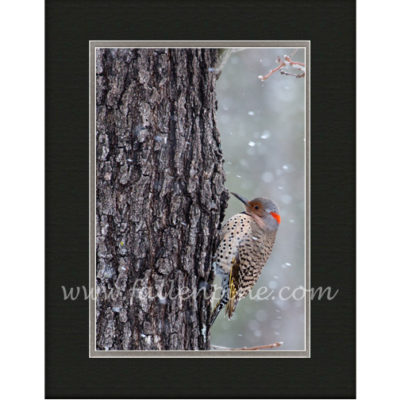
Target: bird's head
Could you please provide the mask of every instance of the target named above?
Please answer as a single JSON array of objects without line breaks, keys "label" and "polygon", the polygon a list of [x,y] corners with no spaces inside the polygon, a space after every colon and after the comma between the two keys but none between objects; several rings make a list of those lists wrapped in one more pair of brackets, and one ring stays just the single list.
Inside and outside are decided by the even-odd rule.
[{"label": "bird's head", "polygon": [[276,231],[280,225],[281,219],[279,213],[279,209],[273,201],[266,198],[259,197],[249,201],[245,198],[235,193],[231,192],[234,196],[244,203],[246,208],[246,212],[254,218],[256,222],[263,230],[268,231]]}]

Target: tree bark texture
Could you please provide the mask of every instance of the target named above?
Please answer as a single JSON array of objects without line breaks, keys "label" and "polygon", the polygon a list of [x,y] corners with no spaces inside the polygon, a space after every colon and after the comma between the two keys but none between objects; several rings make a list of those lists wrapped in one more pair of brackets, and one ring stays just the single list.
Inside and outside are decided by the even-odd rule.
[{"label": "tree bark texture", "polygon": [[219,134],[216,125],[215,65],[218,57],[218,49],[97,49],[96,64],[96,276],[96,317],[97,349],[102,350],[204,350],[210,347],[207,323],[209,318],[213,275],[211,266],[219,229],[227,203],[228,194],[224,186],[223,162]]}]

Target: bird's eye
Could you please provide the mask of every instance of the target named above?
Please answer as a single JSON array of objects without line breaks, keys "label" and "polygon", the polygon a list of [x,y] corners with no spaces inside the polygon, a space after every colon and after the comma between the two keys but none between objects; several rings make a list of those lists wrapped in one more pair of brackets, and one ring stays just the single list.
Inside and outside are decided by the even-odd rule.
[{"label": "bird's eye", "polygon": [[258,209],[259,207],[257,205],[253,208]]}]

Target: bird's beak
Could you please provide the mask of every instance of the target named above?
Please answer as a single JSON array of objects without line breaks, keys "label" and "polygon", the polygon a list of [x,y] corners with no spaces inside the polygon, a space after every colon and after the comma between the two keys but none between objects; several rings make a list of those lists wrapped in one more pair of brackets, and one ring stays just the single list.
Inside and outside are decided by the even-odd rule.
[{"label": "bird's beak", "polygon": [[246,205],[244,206],[249,206],[249,203],[247,199],[233,192],[230,193],[233,195],[238,199]]}]

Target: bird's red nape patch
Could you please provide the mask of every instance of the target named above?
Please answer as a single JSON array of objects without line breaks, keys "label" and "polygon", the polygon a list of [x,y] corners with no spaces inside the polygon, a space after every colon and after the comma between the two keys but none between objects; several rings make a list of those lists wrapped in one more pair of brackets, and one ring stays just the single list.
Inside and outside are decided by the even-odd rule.
[{"label": "bird's red nape patch", "polygon": [[280,215],[274,212],[270,212],[270,215],[273,216],[278,223],[279,225],[281,221],[281,219]]}]

